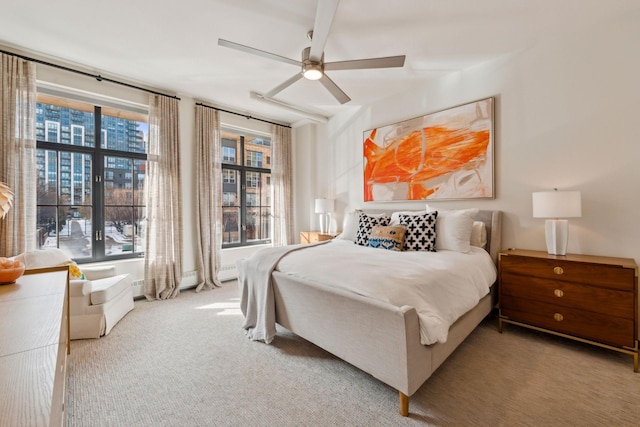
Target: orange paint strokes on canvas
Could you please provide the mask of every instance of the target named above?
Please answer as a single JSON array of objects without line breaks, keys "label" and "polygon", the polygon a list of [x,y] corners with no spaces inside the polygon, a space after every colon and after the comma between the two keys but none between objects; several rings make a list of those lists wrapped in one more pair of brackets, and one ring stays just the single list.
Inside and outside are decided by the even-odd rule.
[{"label": "orange paint strokes on canvas", "polygon": [[373,185],[378,184],[404,182],[409,184],[408,200],[416,200],[425,199],[437,189],[423,187],[422,182],[456,171],[464,169],[465,165],[472,161],[486,156],[491,134],[488,130],[478,131],[471,131],[467,129],[457,129],[453,130],[439,126],[434,126],[415,130],[405,136],[397,138],[385,147],[381,147],[374,142],[377,130],[372,131],[364,144],[364,156],[367,162],[364,169],[365,185],[365,200],[373,201]]}]

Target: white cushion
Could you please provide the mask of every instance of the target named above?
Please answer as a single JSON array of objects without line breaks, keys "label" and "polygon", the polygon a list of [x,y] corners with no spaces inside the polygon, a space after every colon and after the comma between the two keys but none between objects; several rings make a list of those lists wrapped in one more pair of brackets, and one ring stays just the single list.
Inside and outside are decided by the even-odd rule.
[{"label": "white cushion", "polygon": [[92,289],[91,290],[91,304],[94,305],[104,304],[117,296],[122,292],[131,287],[131,281],[128,274],[123,274],[107,278],[95,280],[91,282]]},{"label": "white cushion", "polygon": [[471,236],[470,239],[470,245],[482,248],[486,248],[487,241],[487,237],[486,224],[481,221],[474,221],[473,223]]},{"label": "white cushion", "polygon": [[[475,215],[480,211],[474,208],[474,209],[453,210],[437,209],[438,214],[436,225],[436,250],[448,250],[465,253],[470,252],[470,244],[473,225]],[[437,210],[427,205],[427,211],[432,212]]]},{"label": "white cushion", "polygon": [[96,280],[114,276],[116,275],[116,270],[114,265],[98,265],[100,266],[84,267],[81,269],[84,274],[86,279],[91,280]]},{"label": "white cushion", "polygon": [[355,241],[357,233],[358,227],[358,222],[360,210],[355,210],[346,214],[343,224],[342,233],[336,238],[346,240]]},{"label": "white cushion", "polygon": [[63,251],[57,248],[45,248],[47,249],[34,250],[25,252],[15,257],[15,259],[23,262],[26,269],[32,269],[53,267],[57,266],[68,265],[71,261],[68,255]]}]

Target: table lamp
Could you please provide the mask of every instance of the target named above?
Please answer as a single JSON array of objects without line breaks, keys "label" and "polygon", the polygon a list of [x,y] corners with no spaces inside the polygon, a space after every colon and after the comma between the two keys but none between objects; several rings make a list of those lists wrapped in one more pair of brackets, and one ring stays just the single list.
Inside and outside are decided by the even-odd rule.
[{"label": "table lamp", "polygon": [[547,249],[548,253],[552,255],[566,255],[567,244],[568,240],[568,220],[563,218],[577,217],[581,217],[581,193],[578,191],[559,191],[542,192],[535,192],[532,194],[533,214],[533,218],[548,218],[545,223],[545,233]]},{"label": "table lamp", "polygon": [[320,214],[320,231],[323,235],[329,233],[329,229],[331,218],[331,214],[335,208],[334,199],[320,198],[315,200],[315,213]]}]

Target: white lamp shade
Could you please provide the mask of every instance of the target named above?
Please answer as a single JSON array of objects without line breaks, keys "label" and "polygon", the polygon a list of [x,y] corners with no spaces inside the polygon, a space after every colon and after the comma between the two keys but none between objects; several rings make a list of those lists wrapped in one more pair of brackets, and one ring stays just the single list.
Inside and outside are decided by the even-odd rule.
[{"label": "white lamp shade", "polygon": [[315,199],[315,213],[329,213],[334,211],[335,207],[334,200],[332,199],[321,198],[319,199]]},{"label": "white lamp shade", "polygon": [[535,192],[532,194],[533,212],[533,217],[538,218],[562,218],[581,217],[581,193],[578,191],[552,191],[548,192]]}]

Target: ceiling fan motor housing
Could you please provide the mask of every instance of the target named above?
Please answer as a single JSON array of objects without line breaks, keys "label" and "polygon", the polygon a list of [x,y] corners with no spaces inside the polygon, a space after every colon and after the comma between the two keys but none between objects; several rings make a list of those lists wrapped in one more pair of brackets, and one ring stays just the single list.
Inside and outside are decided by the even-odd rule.
[{"label": "ceiling fan motor housing", "polygon": [[311,61],[309,58],[309,55],[311,47],[306,47],[302,52],[302,72],[303,76],[309,80],[317,80],[321,78],[324,74],[324,69],[323,65],[324,59],[324,53],[320,62]]}]

